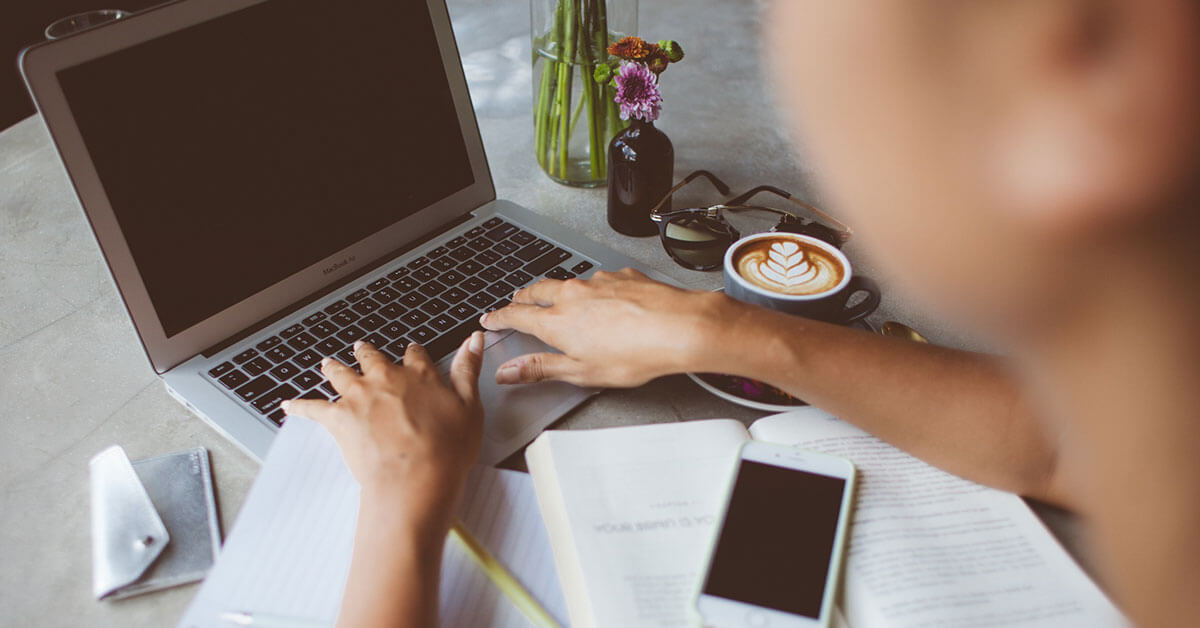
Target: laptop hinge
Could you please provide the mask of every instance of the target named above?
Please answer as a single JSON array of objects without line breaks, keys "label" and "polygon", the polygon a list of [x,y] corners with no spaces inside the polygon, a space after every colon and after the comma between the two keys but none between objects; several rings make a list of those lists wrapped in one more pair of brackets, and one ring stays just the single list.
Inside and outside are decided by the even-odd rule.
[{"label": "laptop hinge", "polygon": [[204,357],[209,358],[269,326],[369,273],[373,272],[382,266],[409,251],[422,245],[473,218],[473,213],[468,212],[438,227],[417,239],[382,256],[361,269],[330,285],[310,295],[305,299],[265,318],[228,338],[220,343],[200,352]]}]

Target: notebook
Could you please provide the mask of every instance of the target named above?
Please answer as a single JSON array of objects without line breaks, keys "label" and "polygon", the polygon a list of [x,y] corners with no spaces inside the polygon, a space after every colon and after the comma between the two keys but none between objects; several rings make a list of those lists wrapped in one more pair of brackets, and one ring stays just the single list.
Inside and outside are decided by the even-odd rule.
[{"label": "notebook", "polygon": [[[226,611],[251,611],[333,624],[338,613],[350,563],[357,515],[358,488],[330,434],[316,423],[294,417],[285,424],[272,447],[213,568],[179,623],[180,628],[229,628],[217,615]],[[470,474],[460,516],[465,525],[555,618],[565,625],[566,613],[546,532],[540,519],[529,475],[517,472],[478,467]],[[447,541],[444,555],[439,616],[442,626],[526,627],[530,623],[455,542]]]},{"label": "notebook", "polygon": [[864,432],[813,407],[760,419],[747,429],[738,421],[721,419],[593,430],[546,432],[527,449],[526,456],[554,551],[572,625],[648,628],[700,625],[693,608],[738,449],[748,438],[792,445],[851,459],[860,475],[845,563],[839,625],[854,628],[941,626],[981,628],[1109,628],[1128,625],[1118,610],[1089,579],[1018,496],[982,486],[937,469]]}]

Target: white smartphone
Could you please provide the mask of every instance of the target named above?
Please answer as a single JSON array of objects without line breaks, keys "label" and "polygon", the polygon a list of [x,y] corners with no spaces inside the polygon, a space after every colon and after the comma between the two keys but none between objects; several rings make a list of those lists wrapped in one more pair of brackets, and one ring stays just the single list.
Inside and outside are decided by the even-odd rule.
[{"label": "white smartphone", "polygon": [[852,505],[856,471],[848,460],[796,448],[751,441],[742,447],[727,499],[726,510],[715,537],[706,574],[697,599],[697,609],[708,627],[740,626],[780,628],[828,627],[832,620]]}]

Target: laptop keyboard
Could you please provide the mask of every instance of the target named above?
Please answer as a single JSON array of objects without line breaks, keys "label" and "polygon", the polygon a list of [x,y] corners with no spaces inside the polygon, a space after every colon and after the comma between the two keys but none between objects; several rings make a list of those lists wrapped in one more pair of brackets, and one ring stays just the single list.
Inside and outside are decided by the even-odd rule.
[{"label": "laptop keyboard", "polygon": [[573,254],[495,216],[480,225],[444,241],[423,256],[381,274],[334,302],[307,314],[279,332],[243,349],[207,372],[207,376],[249,408],[281,426],[285,419],[281,401],[299,397],[334,400],[339,396],[318,368],[323,357],[333,357],[352,367],[357,366],[352,344],[360,339],[368,342],[399,363],[409,342],[422,344],[435,362],[453,351],[474,331],[481,329],[477,321],[482,313],[506,306],[513,291],[543,277],[567,280],[592,269],[594,264],[584,259],[569,269],[559,266],[572,258]]}]

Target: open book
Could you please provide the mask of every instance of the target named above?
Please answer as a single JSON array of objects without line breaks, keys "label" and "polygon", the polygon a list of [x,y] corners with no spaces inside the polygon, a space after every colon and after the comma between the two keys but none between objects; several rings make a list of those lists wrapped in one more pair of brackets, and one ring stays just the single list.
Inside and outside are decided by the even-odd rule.
[{"label": "open book", "polygon": [[654,627],[699,625],[693,606],[738,448],[748,438],[790,444],[850,459],[860,471],[856,505],[846,557],[841,607],[846,624],[855,628],[934,626],[970,628],[1001,627],[1103,627],[1128,625],[1125,619],[1075,563],[1019,497],[972,483],[933,467],[815,408],[762,418],[747,430],[737,421],[723,419],[595,430],[546,432],[528,448],[526,456],[552,546],[572,625],[578,628],[593,626]]}]

